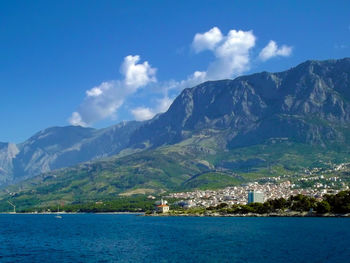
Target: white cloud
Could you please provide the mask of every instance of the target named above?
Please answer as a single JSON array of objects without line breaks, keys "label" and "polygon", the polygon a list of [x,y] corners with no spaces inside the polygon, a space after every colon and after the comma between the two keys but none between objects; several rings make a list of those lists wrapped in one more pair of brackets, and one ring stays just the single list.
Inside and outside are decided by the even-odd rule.
[{"label": "white cloud", "polygon": [[154,117],[156,114],[166,112],[169,108],[173,101],[173,99],[170,99],[167,95],[160,99],[156,99],[157,105],[155,108],[143,107],[138,107],[134,109],[130,110],[132,114],[136,120],[141,121],[148,120]]},{"label": "white cloud", "polygon": [[[79,118],[73,118],[74,112],[70,120],[70,124],[75,125],[88,126],[97,121],[104,119],[108,117],[112,117],[116,112],[118,108],[122,105],[126,97],[130,92],[124,84],[120,81],[110,81],[102,83],[98,86],[86,92],[87,95],[82,103],[79,107],[77,111],[80,117],[80,121],[78,123]],[[74,116],[78,116],[76,113]],[[100,92],[95,92],[98,90]]]},{"label": "white cloud", "polygon": [[191,83],[196,80],[200,81],[221,79],[226,78],[232,78],[240,74],[249,69],[250,65],[250,51],[255,45],[256,38],[252,31],[232,30],[225,36],[223,36],[220,30],[216,26],[203,34],[196,34],[193,40],[192,45],[196,51],[198,53],[204,50],[211,50],[215,56],[215,60],[211,63],[209,65],[206,71],[197,71],[187,79]]},{"label": "white cloud", "polygon": [[151,67],[147,61],[146,61],[142,64],[137,64],[137,63],[140,59],[139,55],[133,56],[130,55],[124,58],[124,62],[121,68],[121,72],[125,77],[125,85],[131,89],[136,89],[147,84],[151,82],[156,82],[155,73],[156,73],[156,69]]},{"label": "white cloud", "polygon": [[178,92],[186,88],[192,87],[208,80],[213,80],[233,78],[250,69],[250,60],[251,62],[250,51],[255,45],[256,38],[252,31],[230,30],[226,36],[222,35],[221,30],[215,27],[202,34],[196,34],[192,43],[192,47],[198,52],[206,50],[211,50],[214,56],[214,60],[209,64],[206,70],[202,71],[198,70],[189,75],[186,79],[179,81],[172,80],[163,83],[162,87],[163,91],[167,91],[174,90]]},{"label": "white cloud", "polygon": [[103,93],[101,89],[99,87],[95,87],[90,90],[87,90],[86,93],[87,96],[92,97],[98,96],[102,94]]},{"label": "white cloud", "polygon": [[140,56],[126,56],[121,67],[121,72],[124,76],[124,80],[116,80],[104,82],[98,86],[86,91],[86,97],[75,113],[74,111],[68,121],[73,125],[88,126],[95,122],[109,117],[113,117],[124,102],[127,97],[134,93],[140,88],[148,84],[156,81],[156,69],[151,67],[147,61],[141,64],[136,64],[140,61]]},{"label": "white cloud", "polygon": [[77,112],[73,112],[72,115],[69,120],[70,123],[75,126],[79,126],[77,125],[85,127],[86,125],[87,124],[83,122],[81,117],[79,113]]},{"label": "white cloud", "polygon": [[[248,31],[238,30],[231,29],[226,36],[222,34],[219,28],[215,27],[204,33],[197,33],[192,42],[192,46],[197,53],[206,50],[211,50],[215,58],[208,66],[205,71],[196,71],[190,75],[185,80],[169,82],[169,89],[176,89],[181,90],[185,88],[192,87],[205,81],[210,80],[227,79],[237,77],[250,69],[252,57],[251,56],[251,52],[256,44],[256,37],[252,30]],[[274,41],[271,45],[269,42],[270,48],[273,48],[272,52],[266,49],[266,53],[275,56],[289,56],[292,51],[291,47],[284,45],[279,49]]]},{"label": "white cloud", "polygon": [[[225,36],[218,27],[213,27],[207,32],[195,34],[192,43],[192,47],[196,54],[209,49],[213,56],[212,61],[203,69],[195,71],[185,79],[180,81],[170,80],[155,84],[157,82],[156,75],[156,69],[152,67],[147,61],[140,63],[140,56],[134,56],[130,55],[125,57],[120,69],[123,78],[119,80],[114,80],[101,83],[101,84],[86,91],[86,95],[83,101],[76,111],[72,113],[69,122],[74,125],[88,126],[100,120],[108,118],[116,118],[117,110],[128,100],[133,101],[135,107],[130,107],[129,103],[125,106],[136,120],[147,120],[152,118],[158,113],[167,111],[176,95],[183,89],[192,87],[208,80],[226,79],[237,77],[250,69],[252,58],[251,50],[255,47],[256,41],[256,37],[252,31],[245,31],[232,29]],[[260,61],[265,61],[276,56],[289,56],[292,51],[292,47],[284,45],[279,48],[275,42],[271,40],[265,48],[260,52],[259,57]],[[145,98],[148,102],[141,106],[140,101],[145,102]],[[147,85],[147,89],[139,89]],[[136,97],[131,97],[137,93]]]},{"label": "white cloud", "polygon": [[201,33],[197,33],[194,38],[192,45],[194,49],[197,53],[207,49],[209,50],[213,50],[220,41],[222,40],[223,36],[219,28],[215,27],[213,27],[213,28],[206,32],[202,34]]},{"label": "white cloud", "polygon": [[132,110],[131,111],[134,117],[137,121],[142,121],[147,120],[152,118],[155,114],[150,108],[146,107],[138,107]]},{"label": "white cloud", "polygon": [[168,87],[169,90],[175,89],[176,90],[182,90],[186,88],[192,87],[207,80],[207,72],[203,71],[195,71],[194,73],[187,77],[187,79],[180,81],[175,81],[169,82]]},{"label": "white cloud", "polygon": [[217,79],[232,78],[241,74],[246,71],[250,69],[250,51],[255,45],[256,38],[252,31],[242,31],[230,30],[223,43],[217,47],[214,51],[216,58],[214,62],[209,65],[207,72],[207,78],[212,80]]},{"label": "white cloud", "polygon": [[173,101],[174,100],[168,97],[169,96],[165,96],[162,98],[157,100],[158,105],[156,109],[157,112],[156,113],[162,112],[166,112],[169,108]]},{"label": "white cloud", "polygon": [[291,55],[292,51],[292,47],[284,45],[283,45],[279,48],[275,41],[271,40],[270,41],[264,48],[263,48],[259,54],[259,58],[263,61],[265,61],[271,58],[278,56],[282,56],[286,57]]}]

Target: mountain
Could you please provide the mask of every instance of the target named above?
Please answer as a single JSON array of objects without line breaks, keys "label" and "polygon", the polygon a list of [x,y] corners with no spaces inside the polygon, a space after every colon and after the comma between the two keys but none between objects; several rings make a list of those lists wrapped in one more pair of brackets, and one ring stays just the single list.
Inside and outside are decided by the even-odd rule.
[{"label": "mountain", "polygon": [[19,150],[15,144],[9,143],[1,143],[0,141],[0,185],[5,182],[9,180],[10,180],[9,176],[12,172],[14,167],[13,166],[13,161],[17,154],[18,154]]},{"label": "mountain", "polygon": [[[263,72],[230,80],[210,81],[185,90],[176,98],[168,111],[144,122],[128,122],[100,130],[78,127],[51,128],[40,132],[20,145],[0,144],[0,161],[2,175],[15,181],[36,176],[8,189],[24,200],[34,198],[36,202],[49,202],[58,198],[74,201],[78,199],[111,198],[119,194],[146,193],[230,185],[273,176],[295,176],[312,167],[327,167],[331,169],[334,164],[350,161],[350,58],[337,60],[317,61],[307,61],[287,71],[276,73]],[[31,193],[36,193],[35,199]]]},{"label": "mountain", "polygon": [[85,128],[78,126],[56,127],[49,128],[39,132],[24,142],[18,145],[5,143],[0,144],[0,183],[7,183],[19,181],[46,172],[60,168],[74,165],[81,162],[92,160],[114,155],[127,146],[129,138],[129,134],[137,128],[140,124],[139,122],[122,122],[122,123],[103,129],[98,130],[90,128]]},{"label": "mountain", "polygon": [[277,137],[289,138],[299,142],[324,145],[330,142],[345,142],[347,134],[343,130],[349,128],[350,112],[350,58],[338,60],[318,61],[308,61],[290,70],[279,73],[271,73],[265,72],[237,78],[233,80],[210,81],[190,89],[185,89],[175,100],[167,112],[146,123],[132,135],[134,144],[146,143],[154,148],[166,144],[173,144],[197,135],[217,137],[223,148],[232,148],[258,144],[270,138]]}]

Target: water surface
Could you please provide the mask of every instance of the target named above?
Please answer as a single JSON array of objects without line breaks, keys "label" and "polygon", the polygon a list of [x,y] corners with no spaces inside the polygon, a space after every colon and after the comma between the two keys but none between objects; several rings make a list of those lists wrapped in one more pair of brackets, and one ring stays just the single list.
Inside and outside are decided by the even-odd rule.
[{"label": "water surface", "polygon": [[79,214],[75,215],[63,215],[63,219],[57,219],[52,215],[0,215],[0,262],[258,262],[350,262],[350,219],[346,218],[226,218],[192,217],[146,217],[133,215],[91,214]]}]

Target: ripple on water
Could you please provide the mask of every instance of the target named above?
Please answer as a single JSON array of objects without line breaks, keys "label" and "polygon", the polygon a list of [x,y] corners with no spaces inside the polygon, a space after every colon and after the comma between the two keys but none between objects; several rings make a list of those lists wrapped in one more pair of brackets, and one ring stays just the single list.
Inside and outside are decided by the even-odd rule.
[{"label": "ripple on water", "polygon": [[0,215],[0,262],[258,262],[347,262],[350,255],[348,245],[350,241],[350,219],[346,218],[228,218],[184,217],[143,217],[132,215],[112,215],[78,214],[76,215],[64,215],[62,220],[58,220],[51,215]]}]

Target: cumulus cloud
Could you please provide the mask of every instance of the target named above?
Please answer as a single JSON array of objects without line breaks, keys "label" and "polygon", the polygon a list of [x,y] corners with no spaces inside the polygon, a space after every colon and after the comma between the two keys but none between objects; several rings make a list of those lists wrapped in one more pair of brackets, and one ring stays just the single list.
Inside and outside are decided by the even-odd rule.
[{"label": "cumulus cloud", "polygon": [[86,96],[84,100],[76,112],[74,112],[69,120],[72,125],[88,126],[97,121],[104,119],[108,117],[112,117],[116,112],[119,107],[123,104],[124,100],[129,93],[130,95],[130,90],[124,85],[122,81],[111,81],[107,82],[102,82],[99,86],[95,87],[90,90],[86,91]]},{"label": "cumulus cloud", "polygon": [[127,89],[133,90],[146,85],[151,82],[156,82],[155,73],[156,73],[156,69],[151,67],[147,61],[146,61],[142,64],[136,64],[139,62],[140,58],[138,55],[134,56],[128,55],[130,56],[125,57],[124,62],[122,65],[121,69],[121,73],[125,76],[125,86],[129,88]]},{"label": "cumulus cloud", "polygon": [[180,81],[174,81],[174,80],[166,82],[167,87],[166,90],[168,91],[175,90],[180,91],[186,88],[192,87],[207,80],[207,72],[205,71],[196,71],[190,75],[185,79]]},{"label": "cumulus cloud", "polygon": [[[191,45],[196,54],[206,51],[212,52],[212,61],[203,69],[194,71],[184,79],[179,81],[173,80],[164,81],[158,83],[156,77],[156,69],[152,67],[147,61],[140,63],[140,56],[126,56],[120,68],[120,72],[123,77],[118,80],[106,81],[86,91],[85,98],[76,111],[73,112],[68,121],[73,125],[88,126],[98,121],[108,118],[115,118],[117,112],[128,99],[128,103],[125,107],[135,119],[141,121],[151,119],[158,113],[167,111],[173,100],[180,91],[186,88],[192,87],[208,80],[224,79],[237,77],[250,69],[252,58],[252,51],[256,44],[256,37],[252,30],[248,31],[232,29],[225,36],[218,27],[214,27],[206,32],[195,34],[193,39]],[[289,56],[292,52],[292,47],[286,45],[278,46],[275,41],[271,40],[266,47],[262,49],[258,56],[259,60],[263,62],[273,57],[280,56]],[[146,90],[140,88],[148,86]],[[144,105],[140,105],[140,101],[143,101]],[[131,96],[137,93],[137,97]],[[130,101],[135,104],[129,104]]]},{"label": "cumulus cloud", "polygon": [[150,108],[146,107],[138,107],[136,108],[131,110],[132,113],[135,119],[135,120],[140,121],[148,120],[152,118],[155,114]]},{"label": "cumulus cloud", "polygon": [[206,74],[208,79],[218,79],[231,78],[239,75],[246,71],[250,68],[250,51],[255,45],[256,38],[252,31],[242,31],[230,30],[224,41],[214,51],[215,57],[216,55],[216,60],[212,63],[209,66]]},{"label": "cumulus cloud", "polygon": [[83,126],[83,127],[87,126],[85,122],[82,121],[82,118],[79,112],[73,112],[70,118],[69,119],[70,124],[74,125],[75,126]]},{"label": "cumulus cloud", "polygon": [[[206,70],[198,71],[200,70],[195,71],[185,79],[180,81],[168,81],[162,85],[163,91],[167,92],[173,90],[178,91],[178,92],[186,88],[192,87],[208,80],[216,80],[220,79],[233,78],[250,69],[251,56],[250,51],[255,46],[256,38],[252,31],[230,30],[226,36],[222,34],[219,28],[215,27],[204,33],[196,33],[192,42],[192,46],[197,53],[207,50],[211,51],[215,57],[209,64]],[[162,112],[157,107],[154,109],[149,109],[154,113]]]},{"label": "cumulus cloud", "polygon": [[104,82],[98,86],[86,91],[85,99],[79,107],[77,111],[73,112],[69,120],[70,124],[75,125],[88,126],[95,122],[109,117],[113,117],[124,102],[127,97],[134,93],[140,88],[150,83],[157,81],[155,76],[156,72],[156,69],[151,67],[147,61],[143,63],[137,63],[141,60],[139,56],[126,56],[121,67],[121,73],[124,77],[124,79]]},{"label": "cumulus cloud", "polygon": [[168,96],[164,96],[163,98],[157,100],[158,105],[156,109],[157,112],[155,113],[163,112],[167,111],[171,105],[174,99],[169,98]]},{"label": "cumulus cloud", "polygon": [[192,45],[194,49],[197,53],[207,49],[211,50],[215,50],[214,49],[219,42],[223,39],[223,36],[219,28],[215,27],[204,33],[197,33],[194,38]]},{"label": "cumulus cloud", "polygon": [[[192,43],[192,48],[198,53],[207,50],[211,51],[214,55],[214,59],[204,71],[196,71],[188,76],[185,80],[170,83],[168,87],[180,90],[185,88],[192,87],[205,81],[232,78],[237,77],[250,69],[252,59],[251,52],[256,44],[256,37],[252,30],[247,31],[231,29],[226,35],[223,35],[220,29],[216,27],[214,27],[207,32],[195,34]],[[271,41],[260,53],[259,58],[264,61],[274,56],[289,56],[292,51],[292,47],[284,45],[282,47],[278,47],[274,41]]]},{"label": "cumulus cloud", "polygon": [[95,87],[90,90],[87,90],[86,93],[87,96],[90,97],[96,97],[102,94],[103,92],[100,87]]},{"label": "cumulus cloud", "polygon": [[281,56],[286,57],[291,55],[292,51],[292,47],[285,45],[283,45],[279,48],[276,42],[272,40],[270,40],[270,42],[263,48],[259,54],[259,58],[263,61],[265,61],[269,59],[277,56]]},{"label": "cumulus cloud", "polygon": [[187,80],[188,84],[198,83],[207,80],[214,80],[228,78],[232,78],[246,71],[250,68],[250,51],[255,46],[256,38],[252,31],[230,30],[226,36],[222,34],[219,28],[215,27],[204,33],[197,33],[192,42],[192,46],[197,53],[202,51],[209,50],[213,52],[215,59],[209,65],[206,71],[197,71],[190,75]]},{"label": "cumulus cloud", "polygon": [[157,99],[156,102],[157,106],[155,108],[143,107],[138,107],[134,109],[130,110],[132,114],[136,120],[141,121],[152,119],[156,114],[166,112],[169,108],[173,101],[173,99],[170,99],[167,95],[160,99]]}]

